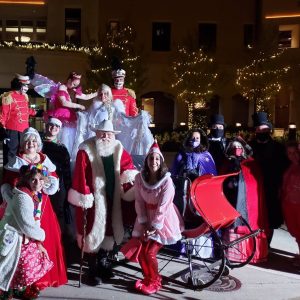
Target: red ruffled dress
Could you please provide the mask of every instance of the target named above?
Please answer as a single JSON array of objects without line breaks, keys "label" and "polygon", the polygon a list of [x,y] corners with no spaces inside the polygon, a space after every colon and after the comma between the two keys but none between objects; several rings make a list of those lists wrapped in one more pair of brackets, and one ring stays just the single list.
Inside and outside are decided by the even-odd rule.
[{"label": "red ruffled dress", "polygon": [[[49,196],[42,192],[42,206],[41,210],[42,214],[41,219],[41,228],[44,229],[46,237],[43,244],[48,253],[50,259],[53,263],[53,268],[34,284],[40,289],[48,287],[57,287],[66,284],[68,280],[65,263],[64,252],[62,244],[60,227],[56,216],[53,210]],[[6,171],[6,175],[3,181],[4,184],[8,184],[14,187],[18,180],[19,174],[19,170],[22,165],[28,165],[29,163],[20,156],[16,156],[16,160],[8,163],[5,167]],[[55,167],[46,155],[39,153],[41,158],[40,163],[48,168],[50,175],[57,178],[55,171]]]},{"label": "red ruffled dress", "polygon": [[300,247],[300,165],[292,164],[286,171],[284,174],[282,186],[282,206],[284,217],[285,222],[287,226],[288,230],[293,237],[295,237],[297,243]]}]

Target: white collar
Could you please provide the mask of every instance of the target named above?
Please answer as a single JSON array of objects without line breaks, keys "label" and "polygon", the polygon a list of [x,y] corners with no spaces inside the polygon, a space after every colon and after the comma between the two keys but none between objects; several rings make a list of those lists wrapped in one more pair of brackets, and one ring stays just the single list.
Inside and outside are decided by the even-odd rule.
[{"label": "white collar", "polygon": [[[9,161],[4,167],[7,170],[14,172],[19,172],[20,168],[24,165],[29,165],[29,162],[18,156],[17,155],[14,159]],[[56,167],[46,155],[44,160],[41,164],[47,168],[49,172],[54,172],[56,169]]]},{"label": "white collar", "polygon": [[142,181],[143,184],[146,188],[151,189],[155,189],[162,185],[164,181],[168,179],[171,175],[170,172],[167,172],[162,179],[153,185],[150,184],[145,181],[142,175],[142,173],[140,173],[140,174]]}]

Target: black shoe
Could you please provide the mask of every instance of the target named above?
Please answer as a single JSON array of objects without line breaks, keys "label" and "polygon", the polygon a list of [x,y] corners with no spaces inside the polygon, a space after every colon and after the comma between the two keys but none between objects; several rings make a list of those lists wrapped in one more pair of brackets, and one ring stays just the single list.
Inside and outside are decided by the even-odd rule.
[{"label": "black shoe", "polygon": [[96,286],[102,284],[102,281],[100,277],[96,275],[94,274],[96,273],[90,272],[89,271],[86,284],[90,286]]},{"label": "black shoe", "polygon": [[114,272],[113,274],[112,268],[101,268],[100,266],[98,274],[102,281],[103,282],[108,282],[113,278],[115,277]]},{"label": "black shoe", "polygon": [[113,278],[114,278],[115,275],[114,275],[111,262],[106,258],[102,258],[99,262],[98,260],[98,274],[104,283],[105,282],[106,282]]}]

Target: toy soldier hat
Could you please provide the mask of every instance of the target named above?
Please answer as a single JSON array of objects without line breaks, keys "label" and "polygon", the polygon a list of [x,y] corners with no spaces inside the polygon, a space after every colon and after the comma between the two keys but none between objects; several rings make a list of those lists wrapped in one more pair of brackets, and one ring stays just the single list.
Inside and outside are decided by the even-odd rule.
[{"label": "toy soldier hat", "polygon": [[116,69],[118,70],[113,70],[112,72],[112,76],[113,78],[120,77],[125,77],[126,75],[126,71],[122,69]]},{"label": "toy soldier hat", "polygon": [[120,133],[122,131],[118,131],[114,130],[113,125],[111,120],[103,120],[101,123],[90,125],[90,129],[93,131],[97,131],[112,132],[116,134]]},{"label": "toy soldier hat", "polygon": [[23,84],[29,84],[30,82],[29,76],[27,76],[21,75],[16,73],[16,78]]},{"label": "toy soldier hat", "polygon": [[59,119],[51,117],[50,117],[47,122],[47,124],[53,124],[59,126],[60,128],[62,127],[62,123]]},{"label": "toy soldier hat", "polygon": [[252,115],[253,125],[255,127],[257,127],[263,125],[267,125],[271,130],[272,128],[272,124],[268,121],[268,117],[266,112],[257,112]]},{"label": "toy soldier hat", "polygon": [[224,126],[225,127],[226,125],[224,121],[224,116],[221,114],[215,114],[210,117],[210,121],[209,125],[212,126],[214,124],[219,124]]}]

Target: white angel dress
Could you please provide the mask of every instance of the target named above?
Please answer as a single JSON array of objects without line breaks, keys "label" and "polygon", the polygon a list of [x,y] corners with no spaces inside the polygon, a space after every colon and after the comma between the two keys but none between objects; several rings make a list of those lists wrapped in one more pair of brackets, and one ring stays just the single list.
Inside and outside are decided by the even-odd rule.
[{"label": "white angel dress", "polygon": [[93,103],[87,111],[77,112],[77,126],[74,145],[71,157],[71,167],[74,165],[79,147],[80,144],[87,139],[95,136],[95,132],[90,129],[91,124],[92,125],[108,119],[112,120],[115,130],[122,131],[116,137],[122,144],[126,151],[130,153],[137,168],[140,169],[145,156],[148,152],[154,140],[152,135],[148,127],[151,121],[151,117],[147,111],[141,111],[137,116],[133,117],[126,116],[124,104],[121,100],[117,99],[112,102],[112,105],[105,105],[103,102],[94,100]]},{"label": "white angel dress", "polygon": [[81,143],[91,137],[95,136],[95,132],[90,129],[90,126],[103,121],[109,119],[113,121],[119,113],[125,112],[124,106],[121,100],[114,101],[112,105],[107,105],[102,102],[98,99],[95,99],[92,104],[87,111],[83,111],[77,112],[77,124],[76,129],[75,140],[72,151],[71,158],[71,167],[74,166],[75,161],[78,150]]}]

